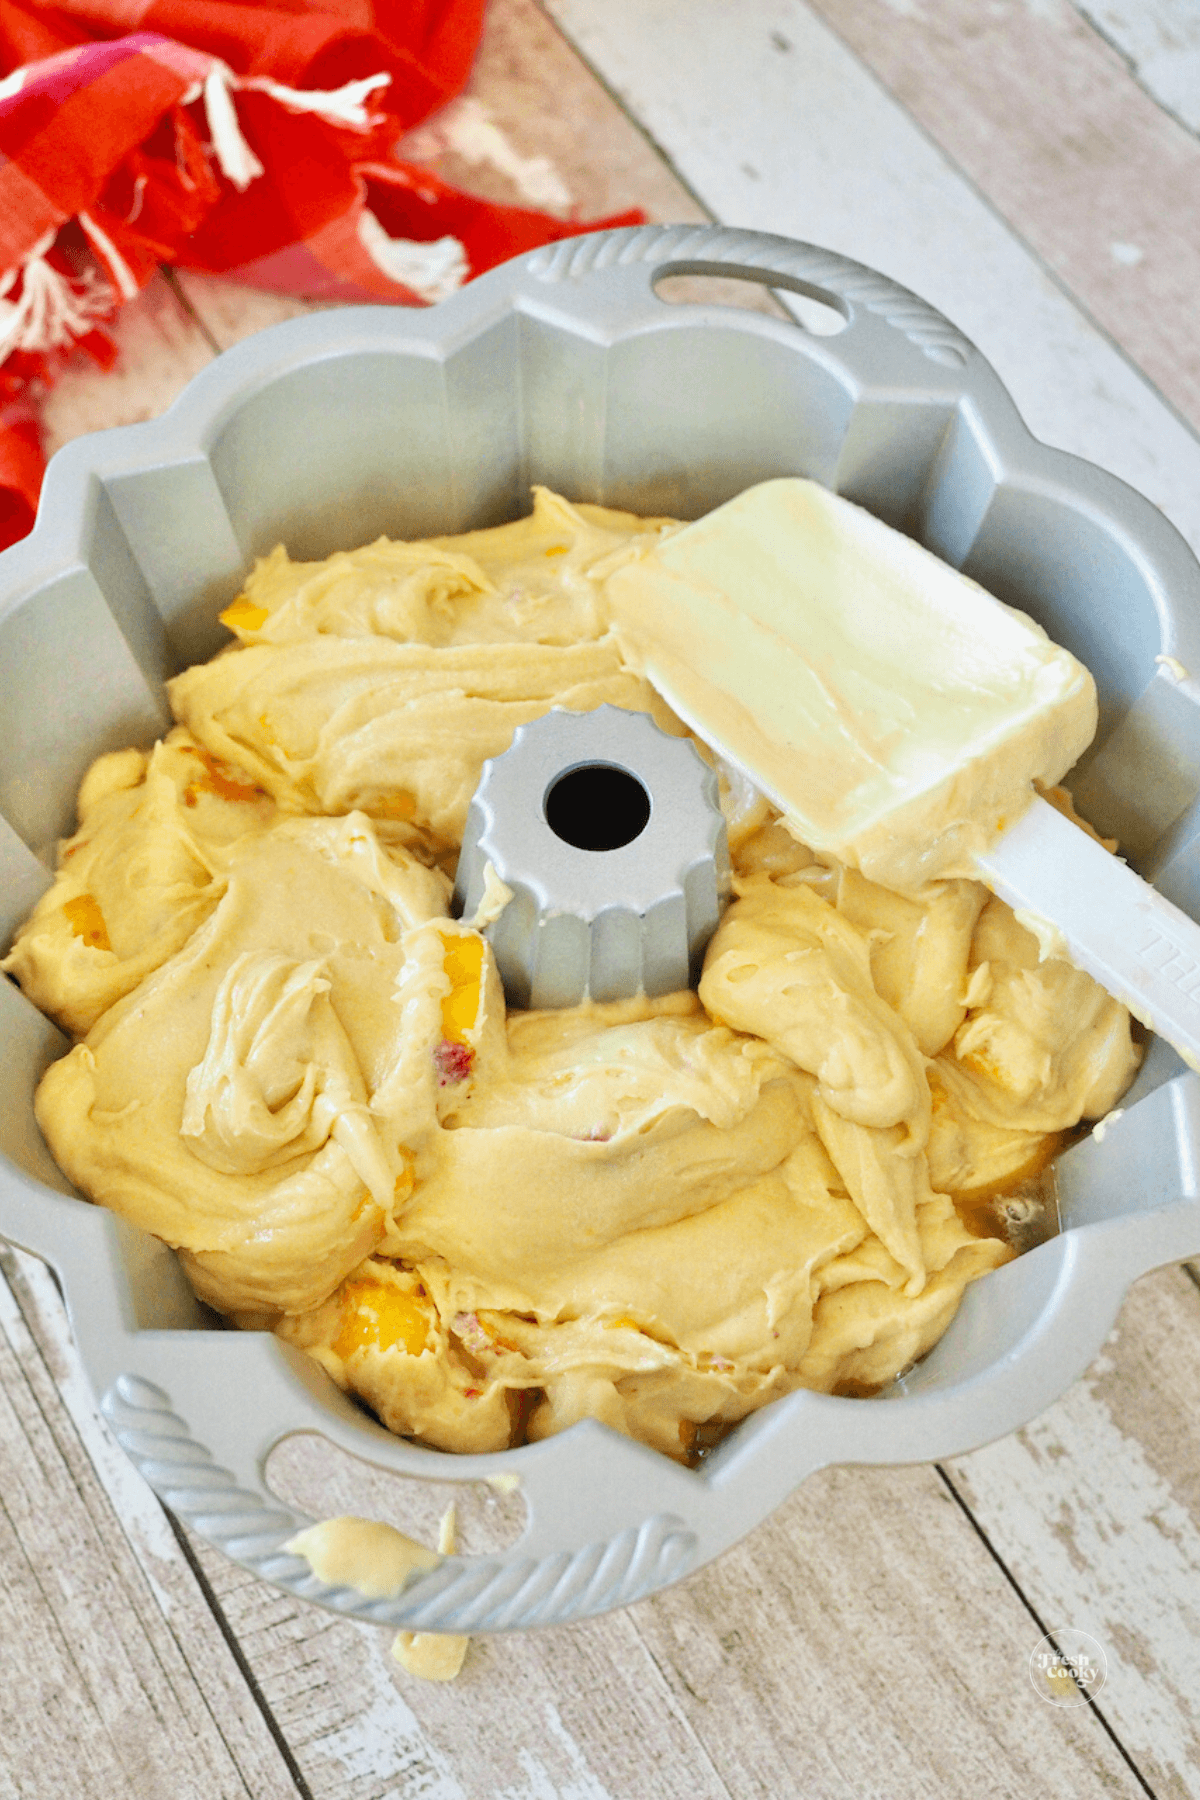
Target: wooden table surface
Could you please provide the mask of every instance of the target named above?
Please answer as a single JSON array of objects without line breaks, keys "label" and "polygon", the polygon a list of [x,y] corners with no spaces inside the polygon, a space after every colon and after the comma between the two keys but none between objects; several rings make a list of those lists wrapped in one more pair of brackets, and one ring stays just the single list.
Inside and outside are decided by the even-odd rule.
[{"label": "wooden table surface", "polygon": [[[0,1800],[234,1800],[598,1800],[960,1797],[1200,1794],[1200,1277],[1188,1267],[1154,1273],[1133,1288],[1103,1356],[1053,1410],[1013,1437],[938,1467],[831,1470],[813,1478],[746,1542],[674,1589],[617,1615],[540,1634],[475,1640],[455,1684],[421,1684],[390,1661],[389,1634],[298,1604],[227,1563],[168,1516],[108,1437],[74,1357],[55,1284],[38,1262],[4,1251],[0,1294]],[[940,306],[992,359],[1036,434],[1109,467],[1155,500],[1200,551],[1200,0],[494,0],[470,95],[417,134],[411,150],[476,191],[587,218],[637,204],[656,220],[718,219],[826,244],[887,272]],[[220,349],[303,306],[211,279],[161,277],[121,315],[117,370],[70,369],[45,408],[51,441],[155,414]],[[308,1442],[280,1459],[279,1485],[314,1509],[403,1513],[403,1495]],[[1047,1630],[1086,1630],[1106,1653],[1108,1677],[1095,1703],[1053,1706],[1032,1689],[1029,1656]]]}]

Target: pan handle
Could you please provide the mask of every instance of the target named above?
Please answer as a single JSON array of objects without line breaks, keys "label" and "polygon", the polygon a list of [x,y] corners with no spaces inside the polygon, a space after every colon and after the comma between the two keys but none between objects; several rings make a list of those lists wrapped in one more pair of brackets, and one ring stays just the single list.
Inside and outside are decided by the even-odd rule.
[{"label": "pan handle", "polygon": [[[821,301],[841,313],[848,326],[838,337],[838,358],[863,375],[877,373],[891,385],[907,371],[927,386],[941,370],[950,389],[959,391],[967,364],[985,363],[968,339],[933,306],[882,274],[833,251],[778,236],[716,225],[657,226],[651,225],[590,234],[549,245],[508,266],[522,295],[538,309],[547,302],[575,311],[575,302],[593,317],[597,288],[619,303],[626,326],[636,313],[661,324],[664,305],[654,296],[654,285],[668,275],[736,276]],[[907,359],[896,342],[907,346]]]}]

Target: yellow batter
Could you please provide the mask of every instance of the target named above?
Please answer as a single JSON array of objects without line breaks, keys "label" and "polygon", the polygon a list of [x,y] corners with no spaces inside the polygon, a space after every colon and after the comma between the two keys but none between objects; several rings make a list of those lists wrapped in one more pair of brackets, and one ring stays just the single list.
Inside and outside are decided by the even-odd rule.
[{"label": "yellow batter", "polygon": [[452,539],[374,545],[309,565],[273,551],[223,616],[237,642],[170,684],[177,727],[156,749],[103,756],[87,774],[58,875],[2,965],[79,1041],[43,1078],[36,1113],[55,1157],[80,1190],[175,1245],[200,1296],[243,1326],[275,1329],[371,1405],[389,1427],[447,1450],[490,1451],[594,1416],[675,1456],[796,1385],[858,1393],[886,1384],[943,1333],[967,1284],[1012,1254],[999,1238],[972,1235],[962,1213],[1043,1166],[1071,1128],[1114,1107],[1137,1067],[1127,1013],[1065,962],[1039,961],[1037,942],[977,883],[954,879],[905,897],[799,845],[763,798],[722,774],[737,893],[710,945],[698,994],[509,1015],[486,939],[448,916],[449,874],[481,764],[548,707],[627,706],[684,731],[646,681],[624,665],[606,610],[604,577],[672,525],[538,494],[529,520]]}]

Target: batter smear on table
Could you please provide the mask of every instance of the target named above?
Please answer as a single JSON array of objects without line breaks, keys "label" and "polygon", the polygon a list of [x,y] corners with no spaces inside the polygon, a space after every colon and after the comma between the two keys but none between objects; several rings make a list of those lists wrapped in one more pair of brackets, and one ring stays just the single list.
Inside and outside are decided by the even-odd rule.
[{"label": "batter smear on table", "polygon": [[798,842],[764,798],[721,769],[736,893],[710,945],[698,992],[543,1012],[507,1012],[489,944],[449,915],[450,874],[481,765],[549,707],[625,706],[685,732],[646,680],[625,664],[605,606],[605,578],[674,525],[537,493],[531,518],[454,538],[376,544],[305,565],[275,549],[222,616],[237,641],[169,685],[176,728],[156,747],[101,756],[86,775],[56,881],[20,931],[4,966],[77,1043],[42,1079],[36,1115],[55,1157],[79,1190],[174,1245],[199,1295],[242,1328],[271,1329],[308,1352],[395,1431],[450,1451],[491,1451],[595,1417],[678,1458],[792,1388],[867,1394],[921,1357],[947,1328],[967,1284],[1014,1254],[966,1224],[1045,1168],[1070,1131],[1116,1105],[1138,1066],[1128,1013],[1079,971],[1047,959],[1005,905],[965,878],[902,896]]}]

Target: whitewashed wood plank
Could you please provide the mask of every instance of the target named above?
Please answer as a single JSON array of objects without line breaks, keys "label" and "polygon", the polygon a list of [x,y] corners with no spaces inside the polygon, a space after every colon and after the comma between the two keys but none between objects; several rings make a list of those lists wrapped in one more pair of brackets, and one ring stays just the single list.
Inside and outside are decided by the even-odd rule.
[{"label": "whitewashed wood plank", "polygon": [[580,0],[542,0],[547,11],[646,129],[701,202],[723,221],[815,241],[881,269],[939,306],[992,359],[1037,436],[1109,467],[1160,505],[1196,547],[1200,545],[1200,443],[1128,361],[1069,301],[1050,274],[834,33],[800,0],[744,0],[736,7],[704,0],[680,8],[669,0],[611,0],[601,9]]},{"label": "whitewashed wood plank", "polygon": [[1200,132],[1200,9],[1195,0],[1070,0],[1077,10],[1111,41],[1128,60],[1135,77],[1157,101],[1191,130]]},{"label": "whitewashed wood plank", "polygon": [[[813,1478],[752,1537],[685,1585],[634,1610],[641,1632],[738,1800],[771,1800],[782,1791],[803,1793],[807,1800],[891,1800],[910,1795],[984,1795],[1024,1800],[1034,1794],[1142,1794],[1144,1789],[1092,1711],[1051,1707],[1033,1691],[1027,1665],[1042,1631],[932,1469],[831,1470]],[[781,1768],[796,1785],[780,1790]]]},{"label": "whitewashed wood plank", "polygon": [[1109,333],[1194,426],[1200,425],[1200,349],[1195,332],[1195,296],[1200,286],[1200,140],[1162,109],[1132,74],[1123,55],[1064,0],[1033,8],[1009,0],[981,10],[976,0],[947,0],[899,18],[887,0],[813,0],[815,9],[886,85],[1103,329]]},{"label": "whitewashed wood plank", "polygon": [[1134,1286],[1105,1353],[1062,1401],[1023,1431],[948,1465],[948,1475],[1006,1565],[1052,1627],[1075,1627],[1097,1638],[1108,1658],[1108,1679],[1098,1702],[1158,1796],[1194,1795],[1200,1778],[1200,1370],[1200,1291],[1184,1270],[1161,1271]]},{"label": "whitewashed wood plank", "polygon": [[33,1259],[5,1250],[0,1256],[0,1592],[0,1763],[13,1793],[35,1800],[73,1800],[84,1795],[125,1800],[294,1800],[298,1790],[283,1756],[155,1499],[107,1435],[71,1347],[61,1300],[48,1271]]}]

